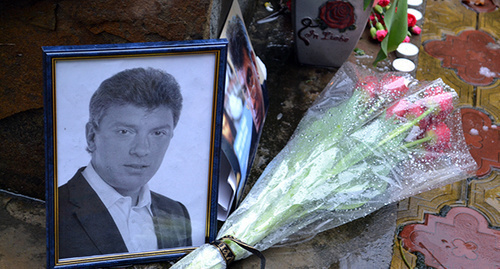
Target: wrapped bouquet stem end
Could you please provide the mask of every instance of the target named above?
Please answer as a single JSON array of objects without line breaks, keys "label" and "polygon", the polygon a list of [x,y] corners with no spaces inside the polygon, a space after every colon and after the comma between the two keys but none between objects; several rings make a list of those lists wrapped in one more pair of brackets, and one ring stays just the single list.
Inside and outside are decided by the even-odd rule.
[{"label": "wrapped bouquet stem end", "polygon": [[[272,160],[239,207],[228,218],[218,233],[218,239],[229,235],[260,251],[276,245],[288,244],[311,238],[321,232],[365,216],[386,205],[419,193],[464,179],[473,175],[477,167],[465,144],[460,118],[455,108],[458,98],[457,93],[442,81],[420,82],[405,74],[391,73],[380,74],[346,63],[337,73],[305,115],[285,148]],[[210,245],[204,245],[177,263],[173,268],[224,268],[226,264],[217,248]],[[244,258],[252,254],[230,240],[223,240],[233,252],[236,260]]]}]

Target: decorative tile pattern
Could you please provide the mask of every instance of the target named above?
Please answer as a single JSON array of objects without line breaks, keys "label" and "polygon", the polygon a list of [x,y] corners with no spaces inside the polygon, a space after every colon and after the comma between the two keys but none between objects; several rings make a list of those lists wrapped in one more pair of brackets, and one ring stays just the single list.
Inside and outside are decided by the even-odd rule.
[{"label": "decorative tile pattern", "polygon": [[500,126],[494,125],[488,115],[476,109],[470,108],[463,108],[461,110],[464,134],[467,145],[469,145],[471,154],[479,167],[476,175],[480,177],[486,176],[491,170],[491,168],[500,168]]},{"label": "decorative tile pattern", "polygon": [[407,199],[403,200],[398,203],[397,218],[397,224],[398,226],[413,222],[422,222],[425,213],[438,213],[445,205],[460,206],[458,205],[466,206],[466,194],[467,184],[465,180],[464,181],[460,181],[416,195]]},{"label": "decorative tile pattern", "polygon": [[[500,9],[498,9],[494,12],[488,13],[483,13],[479,14],[478,27],[478,29],[482,31],[487,32],[493,36],[497,41],[500,37]],[[497,44],[497,46],[500,46],[500,45]]]},{"label": "decorative tile pattern", "polygon": [[477,106],[482,108],[488,112],[490,116],[494,119],[495,122],[500,122],[500,80],[498,80],[493,84],[488,86],[482,87],[477,87]]},{"label": "decorative tile pattern", "polygon": [[429,40],[441,40],[444,35],[454,35],[462,31],[471,30],[476,30],[477,13],[467,8],[458,0],[427,0],[426,2],[421,38],[422,36],[422,42]]},{"label": "decorative tile pattern", "polygon": [[421,252],[425,257],[425,264],[437,268],[457,268],[457,264],[461,268],[489,268],[494,269],[500,267],[500,231],[488,228],[488,223],[484,216],[472,209],[465,207],[456,207],[451,209],[445,217],[441,217],[429,214],[426,214],[424,224],[414,224],[405,226],[400,234],[404,247],[413,252]]},{"label": "decorative tile pattern", "polygon": [[[393,251],[393,257],[391,261],[390,268],[391,269],[412,268],[416,268],[417,256],[413,254],[401,247],[400,248],[401,241],[397,236],[394,240]],[[402,255],[404,255],[404,259],[403,257]]]},{"label": "decorative tile pattern", "polygon": [[478,13],[483,13],[494,12],[498,8],[493,0],[462,0],[462,3],[468,7],[469,8],[477,12]]},{"label": "decorative tile pattern", "polygon": [[469,207],[475,208],[479,210],[488,217],[492,226],[500,227],[500,173],[494,171],[491,176],[487,178],[480,180],[475,180],[471,181],[470,186],[470,190]]},{"label": "decorative tile pattern", "polygon": [[432,56],[441,60],[443,67],[456,70],[459,77],[468,83],[475,85],[489,85],[493,83],[495,79],[500,78],[500,61],[494,59],[500,59],[500,50],[493,48],[488,44],[496,44],[495,39],[489,35],[480,31],[473,30],[471,31],[465,31],[456,36],[448,35],[444,40],[427,42],[424,46],[425,51]]},{"label": "decorative tile pattern", "polygon": [[454,70],[449,69],[445,69],[441,67],[441,61],[431,56],[421,47],[420,50],[417,70],[416,73],[416,78],[421,81],[432,81],[441,77],[442,81],[456,90],[459,96],[459,101],[458,106],[470,106],[474,101],[474,96],[475,90],[473,86],[465,82],[459,78]]}]

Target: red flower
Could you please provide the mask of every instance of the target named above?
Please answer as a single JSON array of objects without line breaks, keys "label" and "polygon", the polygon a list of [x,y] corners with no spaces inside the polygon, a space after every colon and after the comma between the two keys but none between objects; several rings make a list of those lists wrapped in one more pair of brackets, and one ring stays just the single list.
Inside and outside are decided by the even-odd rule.
[{"label": "red flower", "polygon": [[430,86],[424,90],[424,95],[427,96],[434,96],[440,94],[445,93],[445,92],[441,86]]},{"label": "red flower", "polygon": [[378,3],[378,5],[382,6],[380,7],[385,7],[390,4],[390,0],[379,0]]},{"label": "red flower", "polygon": [[435,124],[431,124],[427,129],[426,136],[432,137],[430,141],[426,143],[426,149],[432,151],[441,152],[449,148],[451,144],[450,142],[451,138],[451,131],[444,122],[439,122]]},{"label": "red flower", "polygon": [[412,27],[416,25],[417,20],[415,16],[412,14],[408,13],[407,15],[408,21],[408,27]]},{"label": "red flower", "polygon": [[369,20],[373,22],[371,23],[376,23],[376,18],[374,14],[372,12],[369,17]]},{"label": "red flower", "polygon": [[394,99],[394,100],[404,95],[405,95],[408,90],[408,88],[406,84],[406,80],[404,77],[391,75],[387,75],[382,78],[380,82],[381,88],[381,93]]},{"label": "red flower", "polygon": [[359,87],[365,91],[370,97],[371,98],[375,98],[379,91],[378,79],[374,76],[365,76],[359,83]]},{"label": "red flower", "polygon": [[421,34],[421,30],[422,31],[420,27],[415,25],[416,26],[411,27],[411,32],[414,34]]},{"label": "red flower", "polygon": [[320,13],[319,17],[328,27],[333,28],[340,29],[344,29],[349,27],[355,23],[354,10],[352,4],[342,1],[327,1],[320,9]]},{"label": "red flower", "polygon": [[401,118],[405,116],[410,105],[410,102],[406,99],[402,99],[387,109],[386,116],[386,118],[392,117],[394,115]]},{"label": "red flower", "polygon": [[405,43],[409,43],[410,41],[410,37],[408,36],[407,35],[403,41]]},{"label": "red flower", "polygon": [[430,87],[425,90],[424,94],[428,96],[422,100],[429,106],[437,106],[438,108],[437,112],[435,113],[434,118],[438,120],[443,120],[453,111],[454,107],[453,101],[454,97],[452,93],[446,92],[439,85],[434,87]]},{"label": "red flower", "polygon": [[376,33],[376,37],[379,42],[382,42],[383,40],[387,35],[387,30],[378,30]]}]

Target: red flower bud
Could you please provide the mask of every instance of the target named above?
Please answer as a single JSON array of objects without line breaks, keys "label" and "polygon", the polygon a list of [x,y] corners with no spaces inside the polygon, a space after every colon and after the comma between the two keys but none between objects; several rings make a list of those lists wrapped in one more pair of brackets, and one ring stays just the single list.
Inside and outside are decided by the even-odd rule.
[{"label": "red flower bud", "polygon": [[383,40],[387,35],[387,31],[385,30],[378,30],[376,33],[376,37],[379,42],[382,42]]},{"label": "red flower bud", "polygon": [[402,118],[406,114],[407,110],[410,105],[409,101],[406,99],[402,99],[387,109],[386,116],[388,118],[393,116],[394,115],[395,115]]},{"label": "red flower bud", "polygon": [[389,5],[390,4],[390,0],[379,0],[378,3],[378,5],[382,6],[380,7],[385,7]]},{"label": "red flower bud", "polygon": [[405,95],[408,90],[408,88],[406,84],[406,80],[404,77],[391,75],[387,75],[382,78],[380,82],[381,88],[381,94],[383,94],[390,97],[391,98],[396,99],[404,95]]},{"label": "red flower bud", "polygon": [[411,32],[414,34],[421,34],[421,30],[422,31],[420,27],[415,25],[416,26],[411,27]]},{"label": "red flower bud", "polygon": [[377,78],[374,76],[367,76],[360,80],[358,84],[361,89],[363,90],[372,98],[376,97],[379,91],[379,87]]},{"label": "red flower bud", "polygon": [[412,27],[416,25],[417,20],[415,16],[412,14],[408,13],[407,15],[408,23],[408,27]]},{"label": "red flower bud", "polygon": [[410,41],[410,37],[408,36],[407,35],[403,41],[403,43],[409,43]]},{"label": "red flower bud", "polygon": [[441,86],[432,86],[424,90],[425,98],[421,100],[429,107],[431,106],[435,106],[438,108],[434,114],[433,118],[439,120],[443,120],[453,111],[454,107],[453,101],[455,96],[450,92],[445,92]]},{"label": "red flower bud", "polygon": [[432,137],[430,141],[426,143],[426,149],[433,151],[441,152],[449,148],[451,144],[451,132],[445,123],[441,122],[431,124],[427,129],[426,136]]}]

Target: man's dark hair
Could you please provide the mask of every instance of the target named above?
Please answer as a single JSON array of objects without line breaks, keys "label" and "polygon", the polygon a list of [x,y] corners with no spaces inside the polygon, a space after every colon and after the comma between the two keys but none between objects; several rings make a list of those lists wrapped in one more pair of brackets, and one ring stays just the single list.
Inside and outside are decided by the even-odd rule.
[{"label": "man's dark hair", "polygon": [[165,106],[171,109],[173,114],[174,126],[175,128],[179,119],[182,107],[182,96],[180,92],[180,87],[175,78],[170,74],[161,70],[152,68],[135,68],[122,71],[103,81],[90,100],[89,111],[89,122],[93,123],[97,127],[108,108],[112,106],[132,104],[133,105],[149,109],[154,109],[161,106]]},{"label": "man's dark hair", "polygon": [[243,65],[243,53],[247,53],[248,56],[251,60],[251,47],[250,42],[248,39],[243,21],[239,16],[233,16],[229,22],[228,27],[226,31],[228,42],[228,47],[231,58],[233,63],[237,69],[241,69]]}]

